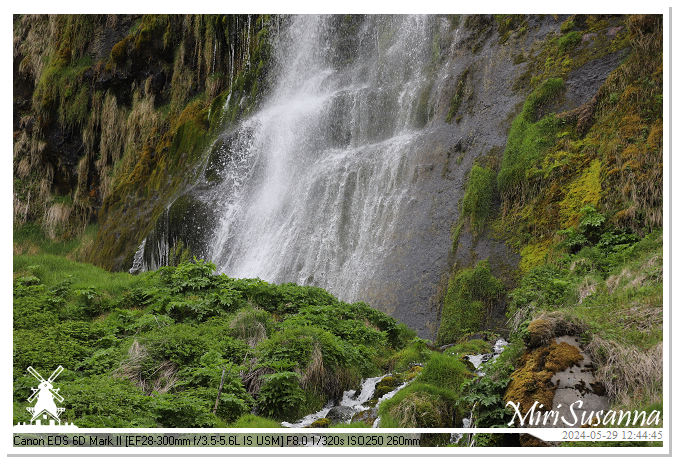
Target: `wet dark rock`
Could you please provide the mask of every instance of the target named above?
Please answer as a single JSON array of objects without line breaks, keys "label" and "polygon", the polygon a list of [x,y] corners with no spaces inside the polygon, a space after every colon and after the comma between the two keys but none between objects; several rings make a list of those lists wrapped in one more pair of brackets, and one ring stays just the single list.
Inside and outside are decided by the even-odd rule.
[{"label": "wet dark rock", "polygon": [[336,406],[331,409],[325,417],[330,420],[334,423],[339,423],[337,422],[345,423],[349,421],[355,413],[355,409],[351,407],[347,406]]},{"label": "wet dark rock", "polygon": [[552,111],[559,112],[570,110],[584,104],[594,97],[601,86],[605,81],[611,71],[615,69],[629,52],[629,49],[624,49],[617,52],[592,60],[580,67],[572,71],[565,82],[565,86],[566,90],[563,102],[560,107],[556,108]]}]

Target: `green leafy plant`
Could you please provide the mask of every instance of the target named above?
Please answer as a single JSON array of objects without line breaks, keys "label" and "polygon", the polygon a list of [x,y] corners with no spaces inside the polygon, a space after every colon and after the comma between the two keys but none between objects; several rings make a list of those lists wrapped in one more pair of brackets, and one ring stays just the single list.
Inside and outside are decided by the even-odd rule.
[{"label": "green leafy plant", "polygon": [[271,374],[264,377],[265,381],[259,393],[256,404],[258,412],[266,417],[270,417],[285,420],[293,420],[297,418],[300,410],[299,407],[304,400],[304,394],[299,384],[299,374],[292,372],[281,372],[279,373]]}]

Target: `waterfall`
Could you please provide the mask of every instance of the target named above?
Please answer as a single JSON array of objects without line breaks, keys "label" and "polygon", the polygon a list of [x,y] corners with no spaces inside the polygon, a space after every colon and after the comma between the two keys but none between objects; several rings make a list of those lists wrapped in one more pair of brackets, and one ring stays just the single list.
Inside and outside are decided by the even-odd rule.
[{"label": "waterfall", "polygon": [[417,150],[421,147],[429,98],[434,98],[430,71],[432,18],[420,16],[371,18],[352,25],[354,37],[336,37],[332,31],[342,26],[335,17],[303,16],[293,18],[277,41],[273,91],[261,110],[240,124],[231,147],[232,159],[224,169],[225,180],[213,193],[213,203],[219,206],[219,222],[210,245],[210,257],[221,271],[236,277],[257,277],[274,282],[291,281],[324,287],[346,300],[364,299],[363,288],[377,278],[383,257],[396,253],[394,236],[403,233],[403,214],[415,200],[413,186],[418,174]]},{"label": "waterfall", "polygon": [[[450,104],[450,76],[461,71],[450,64],[456,31],[443,16],[328,16],[302,15],[285,19],[273,41],[273,62],[268,73],[269,91],[257,111],[227,129],[219,153],[218,181],[205,181],[197,195],[215,217],[204,247],[204,256],[215,263],[219,271],[233,277],[256,277],[276,283],[287,282],[323,287],[345,301],[365,301],[402,319],[422,335],[431,337],[431,322],[436,320],[436,308],[431,302],[441,275],[445,272],[452,224],[460,191],[452,186],[448,161],[455,134],[444,120]],[[434,52],[441,36],[447,39],[446,61]],[[230,106],[241,103],[229,97]],[[229,73],[233,72],[233,49]]]}]

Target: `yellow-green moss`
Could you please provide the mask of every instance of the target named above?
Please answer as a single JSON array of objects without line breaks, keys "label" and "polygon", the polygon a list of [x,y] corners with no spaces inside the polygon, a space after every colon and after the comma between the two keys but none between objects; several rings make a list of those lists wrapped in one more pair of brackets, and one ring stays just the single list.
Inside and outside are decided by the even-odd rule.
[{"label": "yellow-green moss", "polygon": [[404,379],[406,381],[414,380],[413,379],[418,376],[423,369],[420,365],[416,365],[412,366],[405,374]]},{"label": "yellow-green moss", "polygon": [[520,252],[521,258],[519,265],[519,267],[524,273],[537,266],[544,263],[548,256],[552,248],[552,240],[545,240],[545,241],[529,244],[523,247]]},{"label": "yellow-green moss", "polygon": [[524,104],[521,112],[514,120],[511,126],[497,179],[498,189],[504,201],[523,197],[526,193],[527,185],[526,172],[536,163],[541,161],[547,149],[553,145],[560,122],[552,116],[548,116],[539,120],[539,112],[542,107],[557,97],[564,88],[564,79],[556,78],[544,81],[541,86],[529,95]]},{"label": "yellow-green moss", "polygon": [[572,227],[576,226],[581,216],[582,206],[587,205],[598,206],[601,196],[601,184],[600,180],[601,166],[601,161],[595,158],[584,172],[566,187],[566,191],[564,199],[560,203],[560,214],[563,228]]},{"label": "yellow-green moss", "polygon": [[[538,126],[551,116],[532,124],[523,113],[517,117],[510,132],[502,168],[498,176],[498,187],[503,201],[500,219],[493,224],[493,229],[522,255],[520,269],[525,272],[564,253],[555,246],[562,240],[557,231],[573,227],[579,222],[583,205],[591,205],[611,220],[612,226],[642,234],[662,224],[662,91],[661,26],[659,16],[628,17],[626,26],[612,38],[606,34],[613,27],[626,25],[622,19],[593,16],[587,19],[588,42],[563,52],[558,51],[558,34],[547,40],[529,62],[530,75],[533,79],[565,76],[565,69],[552,67],[558,60],[560,67],[566,58],[570,58],[574,69],[592,59],[629,47],[631,51],[618,69],[614,70],[592,100],[576,110],[553,116],[552,124],[538,130]],[[573,27],[583,28],[583,18],[572,18],[574,23],[564,28],[570,33]]]},{"label": "yellow-green moss", "polygon": [[550,350],[545,360],[544,368],[549,371],[556,373],[564,370],[574,365],[583,360],[583,356],[580,352],[579,348],[570,344],[565,342],[551,345]]},{"label": "yellow-green moss", "polygon": [[504,399],[505,403],[511,401],[518,404],[522,413],[526,413],[536,401],[544,406],[547,410],[551,409],[554,395],[555,386],[551,381],[552,376],[557,372],[564,370],[582,360],[583,358],[578,348],[565,342],[557,343],[553,341],[549,346],[541,346],[525,353],[519,360],[518,367],[511,376],[511,380],[507,388]]},{"label": "yellow-green moss", "polygon": [[307,427],[310,428],[327,428],[329,427],[331,423],[330,419],[326,418],[322,418],[315,421]]},{"label": "yellow-green moss", "polygon": [[467,80],[469,76],[471,71],[471,67],[469,67],[463,71],[458,78],[455,86],[455,90],[451,99],[449,111],[446,117],[446,122],[451,123],[453,119],[457,113],[459,109],[464,97]]},{"label": "yellow-green moss", "polygon": [[[475,235],[482,232],[487,220],[491,213],[495,188],[495,183],[496,177],[494,171],[475,164],[472,168],[468,179],[462,204],[462,217],[469,218],[472,231]],[[459,235],[453,239],[459,240]]]}]

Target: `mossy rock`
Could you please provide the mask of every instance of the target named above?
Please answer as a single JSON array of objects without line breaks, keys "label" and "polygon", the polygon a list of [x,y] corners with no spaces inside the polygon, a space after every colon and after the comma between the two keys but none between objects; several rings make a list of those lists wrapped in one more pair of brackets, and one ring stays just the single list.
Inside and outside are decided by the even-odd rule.
[{"label": "mossy rock", "polygon": [[362,423],[369,424],[367,425],[372,426],[377,418],[377,411],[374,407],[366,410],[358,412],[357,414],[352,417],[351,424]]},{"label": "mossy rock", "polygon": [[392,391],[402,384],[403,380],[401,376],[397,374],[391,375],[385,377],[376,384],[375,392],[372,398],[379,398]]},{"label": "mossy rock", "polygon": [[405,381],[409,381],[412,380],[419,375],[419,373],[423,370],[422,366],[418,365],[416,365],[411,367],[405,375],[404,378]]},{"label": "mossy rock", "polygon": [[564,335],[573,335],[583,332],[583,326],[566,318],[560,312],[550,312],[539,316],[532,320],[526,328],[526,334],[524,338],[527,347],[534,348],[547,343],[552,339]]},{"label": "mossy rock", "polygon": [[549,345],[536,348],[524,354],[519,361],[519,366],[513,373],[504,398],[505,403],[511,401],[518,405],[521,412],[526,413],[535,402],[543,405],[545,410],[551,409],[556,387],[551,381],[552,376],[556,373],[564,370],[582,361],[583,357],[578,347],[565,342],[557,343],[554,339]]},{"label": "mossy rock", "polygon": [[555,373],[566,369],[578,363],[583,360],[583,356],[581,353],[579,348],[566,342],[562,342],[557,344],[553,342],[550,346],[550,350],[545,360],[545,369]]},{"label": "mossy rock", "polygon": [[306,427],[307,428],[328,428],[331,424],[331,420],[327,418],[320,418],[315,421],[311,424]]},{"label": "mossy rock", "polygon": [[530,347],[536,347],[541,345],[553,336],[554,325],[550,320],[539,318],[530,322],[526,329],[527,337],[527,345]]}]

